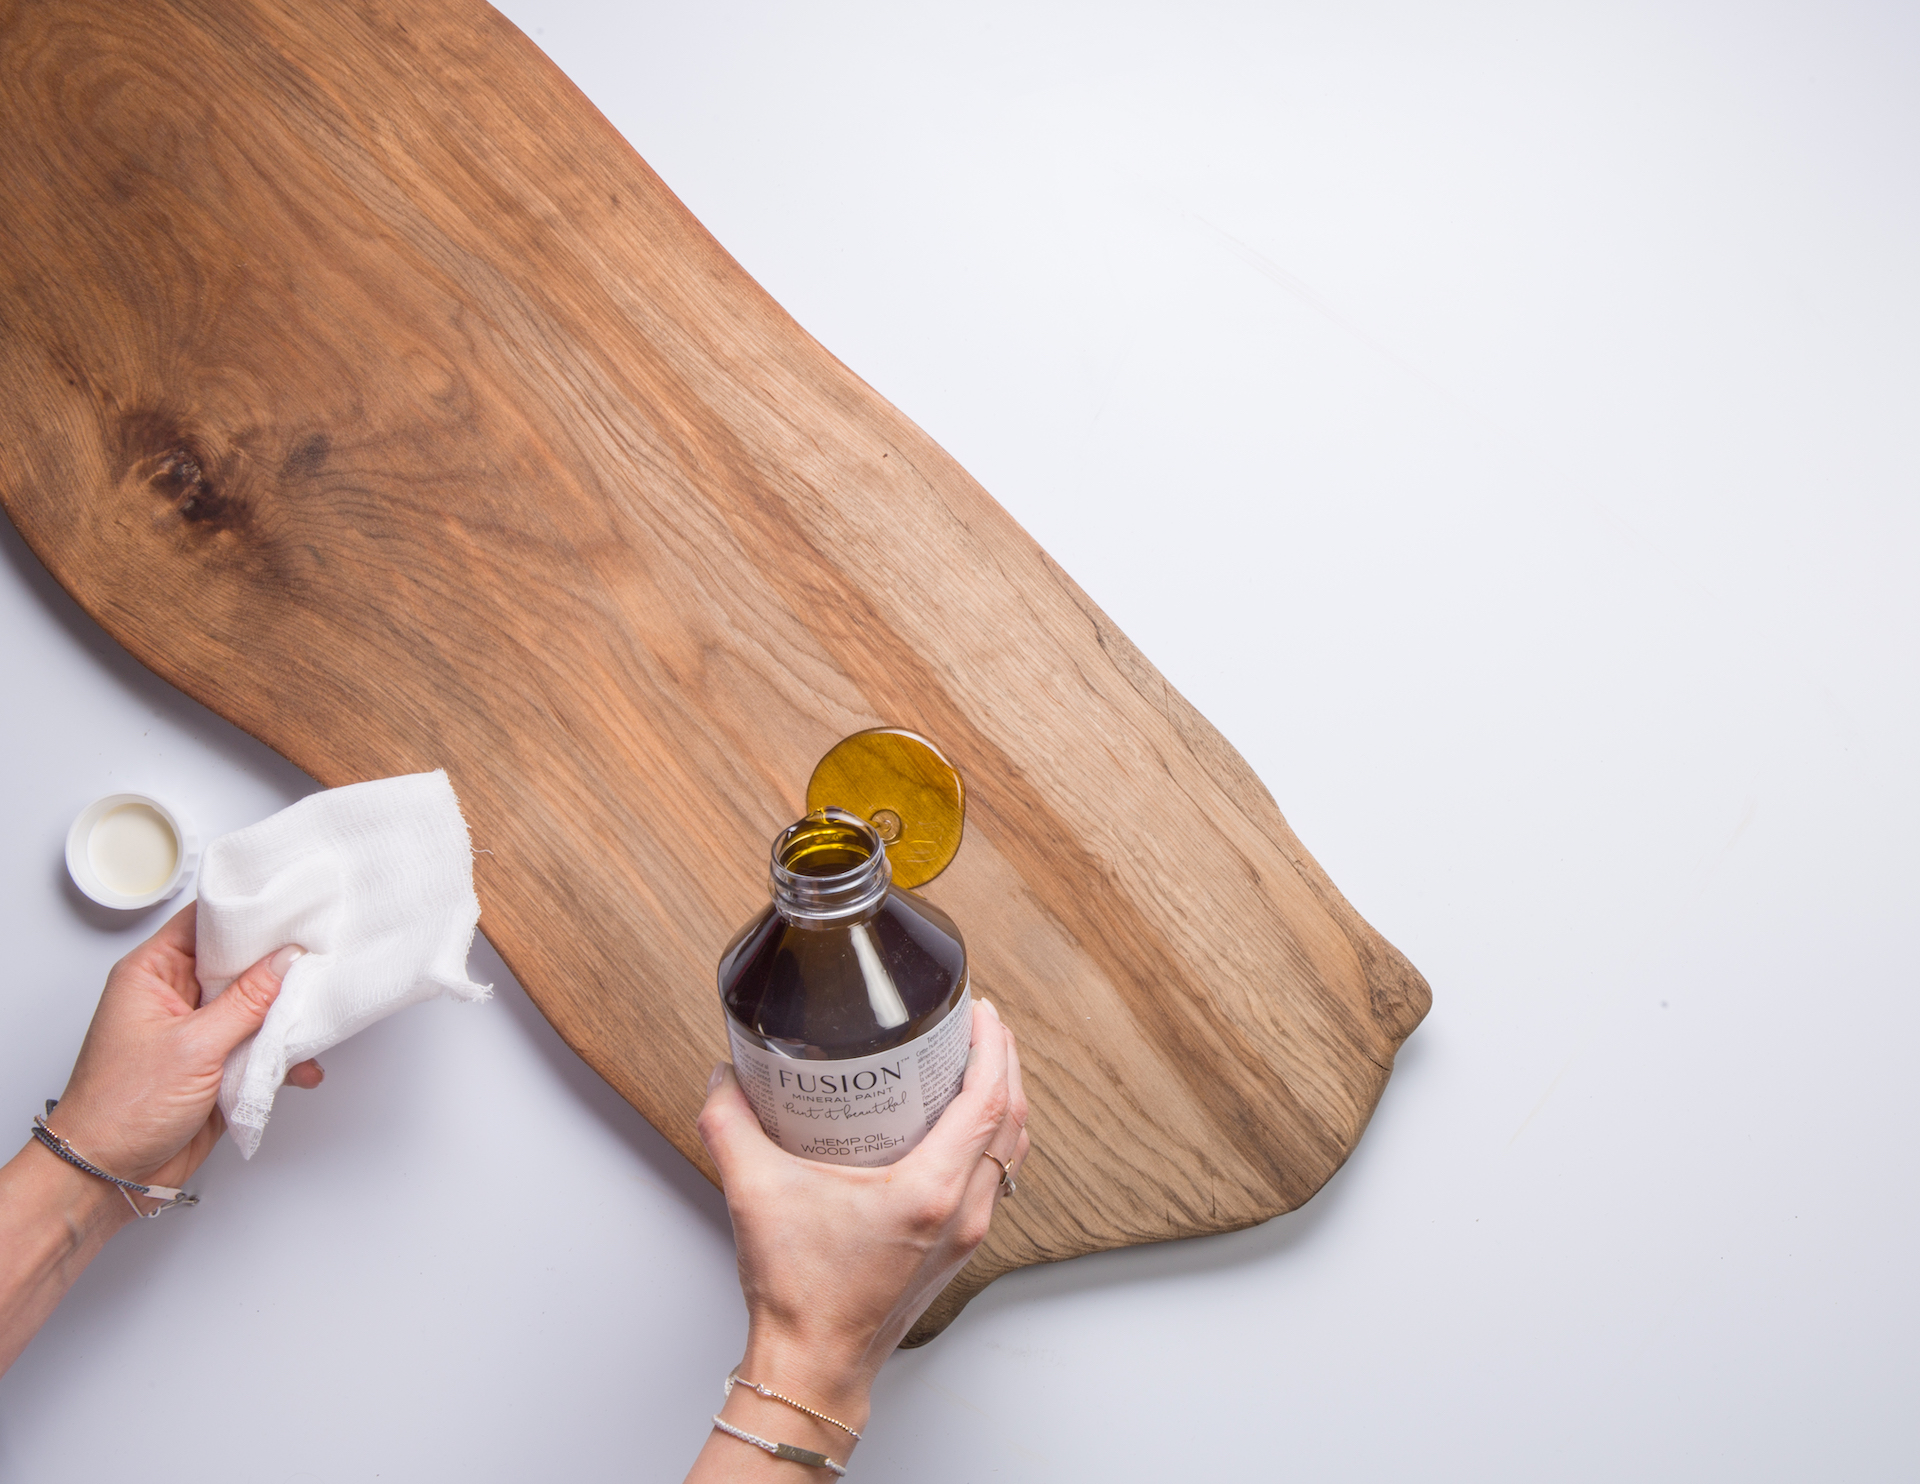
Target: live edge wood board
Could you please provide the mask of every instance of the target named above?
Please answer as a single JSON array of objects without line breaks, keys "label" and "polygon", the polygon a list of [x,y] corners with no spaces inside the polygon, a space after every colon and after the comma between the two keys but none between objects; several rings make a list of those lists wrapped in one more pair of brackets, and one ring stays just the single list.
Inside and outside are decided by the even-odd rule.
[{"label": "live edge wood board", "polygon": [[909,1338],[922,1343],[999,1273],[1102,1249],[1239,1228],[1300,1205],[1331,1176],[1359,1140],[1401,1044],[1430,1004],[1425,981],[1341,898],[1240,757],[961,467],[784,314],[535,45],[475,0],[316,4],[308,0],[0,0],[0,499],[35,552],[88,611],[151,668],[331,785],[446,766],[474,830],[483,928],[561,1036],[703,1171],[713,1173],[692,1126],[708,1069],[726,1050],[712,967],[730,932],[764,902],[767,842],[796,816],[813,762],[846,733],[894,723],[934,737],[965,775],[971,808],[959,861],[927,890],[967,931],[976,982],[1020,1032],[1034,1154],[984,1247]]}]

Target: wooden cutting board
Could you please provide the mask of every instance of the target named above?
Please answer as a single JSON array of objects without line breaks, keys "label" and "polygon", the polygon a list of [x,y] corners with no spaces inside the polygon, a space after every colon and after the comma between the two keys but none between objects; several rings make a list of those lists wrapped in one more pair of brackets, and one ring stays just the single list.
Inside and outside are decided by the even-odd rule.
[{"label": "wooden cutting board", "polygon": [[476,1],[0,0],[0,498],[30,545],[77,600],[144,663],[331,786],[445,765],[473,824],[484,930],[563,1038],[698,1166],[713,1173],[692,1127],[708,1068],[726,1051],[712,970],[720,947],[764,901],[767,842],[798,813],[813,762],[844,734],[883,723],[932,736],[965,774],[970,804],[965,848],[928,893],[966,929],[977,982],[1021,1034],[1035,1152],[986,1245],[909,1338],[923,1343],[991,1278],[1024,1264],[1253,1224],[1305,1202],[1351,1152],[1430,993],[1420,975],[1339,896],[1243,761],[962,468],[794,323],[724,251],[566,78],[501,16]]}]

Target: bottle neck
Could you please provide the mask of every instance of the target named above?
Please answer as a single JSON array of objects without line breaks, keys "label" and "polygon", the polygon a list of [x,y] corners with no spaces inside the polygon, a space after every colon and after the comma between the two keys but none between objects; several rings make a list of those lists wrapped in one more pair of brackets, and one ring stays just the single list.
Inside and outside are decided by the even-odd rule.
[{"label": "bottle neck", "polygon": [[843,926],[870,916],[886,896],[892,877],[883,842],[870,824],[845,810],[830,807],[813,813],[782,831],[772,845],[769,882],[775,907],[787,921],[803,927]]}]

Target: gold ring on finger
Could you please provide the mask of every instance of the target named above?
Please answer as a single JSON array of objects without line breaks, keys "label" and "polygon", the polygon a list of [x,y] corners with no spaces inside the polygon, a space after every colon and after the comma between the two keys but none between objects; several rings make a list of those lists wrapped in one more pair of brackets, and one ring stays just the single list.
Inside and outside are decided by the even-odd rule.
[{"label": "gold ring on finger", "polygon": [[1017,1187],[1013,1177],[1010,1162],[999,1158],[990,1151],[982,1150],[983,1157],[990,1159],[1000,1168],[1002,1177],[999,1183],[1000,1189],[1008,1198],[1016,1195]]}]

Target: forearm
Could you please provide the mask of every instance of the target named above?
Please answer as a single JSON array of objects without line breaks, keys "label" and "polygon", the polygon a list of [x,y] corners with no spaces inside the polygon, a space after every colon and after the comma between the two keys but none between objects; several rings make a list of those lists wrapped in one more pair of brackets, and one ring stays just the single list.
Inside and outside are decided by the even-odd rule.
[{"label": "forearm", "polygon": [[134,1215],[113,1187],[66,1164],[32,1140],[0,1170],[0,1372],[9,1367],[109,1237]]},{"label": "forearm", "polygon": [[[750,1338],[747,1353],[736,1372],[741,1378],[762,1384],[857,1431],[863,1430],[869,1416],[871,1379],[862,1362],[824,1363],[820,1352],[800,1351],[759,1338]],[[822,1454],[845,1466],[856,1444],[848,1433],[788,1404],[762,1396],[737,1383],[718,1414],[731,1425],[761,1438]],[[831,1473],[784,1460],[714,1429],[687,1476],[689,1484],[806,1484],[831,1484]]]}]

